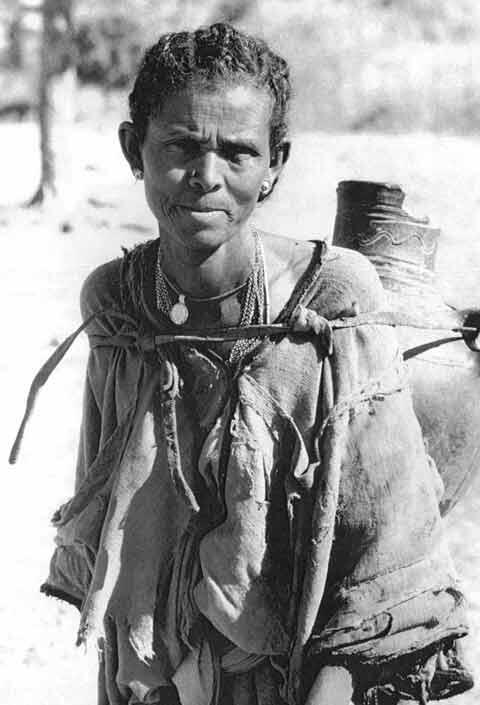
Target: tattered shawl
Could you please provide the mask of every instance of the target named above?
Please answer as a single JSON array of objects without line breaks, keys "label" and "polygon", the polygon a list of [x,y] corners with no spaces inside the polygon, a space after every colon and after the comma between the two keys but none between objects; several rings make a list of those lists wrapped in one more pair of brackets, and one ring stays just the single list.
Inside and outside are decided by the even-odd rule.
[{"label": "tattered shawl", "polygon": [[[85,319],[95,312],[114,311],[96,318],[86,327],[92,345],[88,364],[75,496],[56,513],[57,545],[44,591],[74,602],[81,608],[80,642],[94,635],[104,646],[106,682],[103,703],[156,702],[163,687],[176,685],[182,705],[208,705],[218,697],[219,674],[259,673],[272,665],[276,684],[257,688],[255,703],[274,703],[280,694],[291,705],[302,702],[302,671],[307,661],[344,663],[351,668],[391,661],[466,632],[463,603],[446,545],[438,505],[443,487],[435,467],[426,454],[393,330],[385,326],[365,325],[334,331],[331,352],[322,336],[291,336],[262,341],[236,372],[204,347],[178,343],[145,353],[128,336],[155,332],[167,326],[153,301],[153,270],[156,242],[150,242],[92,272],[82,291],[82,312]],[[385,307],[382,287],[371,265],[355,252],[320,247],[279,319],[286,323],[298,302],[333,320],[356,301],[363,313]]]}]

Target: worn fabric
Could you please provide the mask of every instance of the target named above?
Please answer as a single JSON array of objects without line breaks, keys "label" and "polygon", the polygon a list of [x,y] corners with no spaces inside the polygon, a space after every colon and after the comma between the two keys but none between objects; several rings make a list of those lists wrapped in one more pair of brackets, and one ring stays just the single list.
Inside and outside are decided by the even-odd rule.
[{"label": "worn fabric", "polygon": [[[56,513],[57,544],[44,590],[79,605],[82,613],[78,640],[100,639],[103,646],[103,703],[154,703],[179,698],[182,705],[210,705],[213,701],[266,705],[282,699],[293,705],[305,698],[305,664],[339,662],[354,670],[386,664],[466,633],[464,603],[446,545],[438,504],[442,489],[438,473],[426,454],[394,333],[390,328],[373,325],[334,331],[331,355],[317,336],[290,336],[262,342],[236,372],[206,346],[170,345],[146,355],[135,347],[116,344],[133,324],[106,314],[87,327],[92,344],[88,365],[75,496]],[[383,290],[372,266],[358,253],[320,246],[279,319],[287,322],[298,302],[332,320],[357,302],[362,312],[385,309]],[[154,307],[153,267],[157,244],[153,241],[94,271],[81,292],[84,319],[96,311],[115,310],[129,315],[140,333],[164,329],[167,323]]]}]

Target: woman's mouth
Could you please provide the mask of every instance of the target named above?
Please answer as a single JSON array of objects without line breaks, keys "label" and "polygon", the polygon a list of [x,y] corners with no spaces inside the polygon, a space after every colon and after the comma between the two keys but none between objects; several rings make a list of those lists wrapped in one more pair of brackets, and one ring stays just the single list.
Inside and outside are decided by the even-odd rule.
[{"label": "woman's mouth", "polygon": [[216,217],[220,215],[225,215],[226,213],[225,209],[207,206],[193,205],[182,205],[176,206],[180,211],[194,218],[203,219],[210,219]]}]

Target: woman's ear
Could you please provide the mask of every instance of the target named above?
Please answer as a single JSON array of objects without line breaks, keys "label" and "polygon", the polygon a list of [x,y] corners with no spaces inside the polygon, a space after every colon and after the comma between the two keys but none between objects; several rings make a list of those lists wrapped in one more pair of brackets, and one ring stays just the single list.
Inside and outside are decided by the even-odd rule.
[{"label": "woman's ear", "polygon": [[281,143],[277,149],[276,158],[281,161],[282,166],[285,165],[289,158],[290,154],[291,145],[290,141],[285,140],[281,142]]},{"label": "woman's ear", "polygon": [[272,154],[269,169],[270,179],[272,186],[276,183],[285,164],[288,160],[290,152],[290,142],[284,140],[275,150]]},{"label": "woman's ear", "polygon": [[258,199],[259,202],[261,202],[270,195],[275,187],[284,165],[288,159],[290,151],[290,142],[284,141],[272,153],[268,173],[268,178],[263,183]]},{"label": "woman's ear", "polygon": [[141,151],[141,145],[132,122],[125,121],[120,124],[118,132],[121,148],[124,156],[131,167],[132,171],[137,170],[143,171],[143,163]]}]

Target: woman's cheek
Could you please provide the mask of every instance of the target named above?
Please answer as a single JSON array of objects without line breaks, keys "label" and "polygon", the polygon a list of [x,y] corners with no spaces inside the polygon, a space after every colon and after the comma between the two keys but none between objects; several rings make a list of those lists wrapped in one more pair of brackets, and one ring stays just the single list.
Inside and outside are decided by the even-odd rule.
[{"label": "woman's cheek", "polygon": [[231,184],[231,191],[235,198],[238,204],[246,205],[250,203],[256,203],[258,198],[262,181],[261,176],[256,175],[240,174],[239,178],[235,179],[235,182]]},{"label": "woman's cheek", "polygon": [[154,173],[145,176],[145,184],[147,200],[151,206],[153,201],[160,203],[169,203],[176,200],[183,188],[184,174],[181,170],[172,170],[168,172]]},{"label": "woman's cheek", "polygon": [[168,195],[159,184],[151,181],[145,181],[145,194],[147,203],[152,213],[155,217],[159,218],[168,213],[169,207],[171,200]]}]

